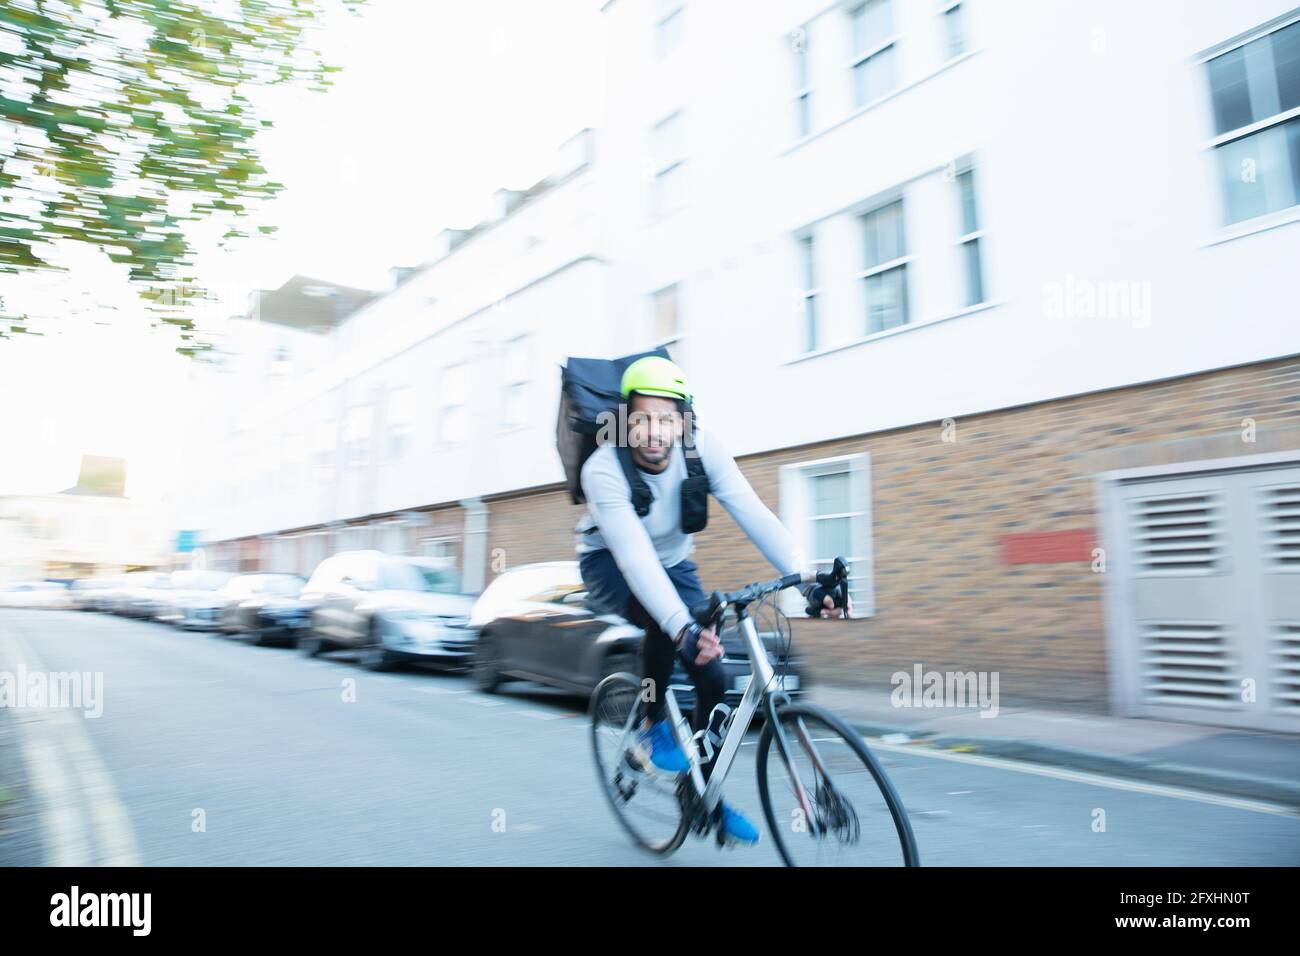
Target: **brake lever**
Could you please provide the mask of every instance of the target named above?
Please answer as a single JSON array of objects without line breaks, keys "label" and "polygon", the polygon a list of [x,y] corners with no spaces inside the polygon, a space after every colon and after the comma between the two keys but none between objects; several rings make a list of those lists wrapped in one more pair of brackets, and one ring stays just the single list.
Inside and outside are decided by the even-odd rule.
[{"label": "brake lever", "polygon": [[[848,579],[850,567],[842,557],[835,557],[831,571],[818,573],[814,576],[816,583],[823,592],[823,596],[830,596],[835,607],[841,609],[845,619],[852,619],[848,607]],[[822,608],[816,608],[816,613],[810,613],[810,616],[820,616]],[[814,611],[810,606],[809,611]]]}]

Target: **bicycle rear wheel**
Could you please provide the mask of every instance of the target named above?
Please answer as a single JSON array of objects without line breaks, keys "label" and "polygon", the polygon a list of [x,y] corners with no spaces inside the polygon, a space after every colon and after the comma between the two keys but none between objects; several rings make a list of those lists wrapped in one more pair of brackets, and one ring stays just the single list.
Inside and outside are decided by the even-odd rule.
[{"label": "bicycle rear wheel", "polygon": [[689,822],[685,808],[687,779],[667,775],[653,769],[635,753],[636,736],[644,717],[640,682],[630,673],[615,673],[604,679],[593,693],[589,707],[593,752],[601,787],[620,824],[640,847],[655,854],[668,855],[680,847],[688,832]]},{"label": "bicycle rear wheel", "polygon": [[919,866],[919,854],[906,812],[893,786],[862,738],[833,713],[809,703],[777,705],[776,716],[785,750],[777,740],[773,723],[766,721],[758,743],[757,762],[758,786],[766,820],[783,861],[789,866]]}]

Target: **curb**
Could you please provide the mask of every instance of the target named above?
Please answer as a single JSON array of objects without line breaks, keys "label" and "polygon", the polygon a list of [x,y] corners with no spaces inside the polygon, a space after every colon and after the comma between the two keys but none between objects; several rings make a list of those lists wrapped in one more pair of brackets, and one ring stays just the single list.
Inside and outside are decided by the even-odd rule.
[{"label": "curb", "polygon": [[1155,783],[1268,802],[1300,812],[1300,782],[1099,752],[1012,738],[978,737],[944,734],[919,734],[912,728],[866,721],[849,720],[850,724],[866,736],[904,735],[911,742],[948,750],[958,749],[975,753]]}]

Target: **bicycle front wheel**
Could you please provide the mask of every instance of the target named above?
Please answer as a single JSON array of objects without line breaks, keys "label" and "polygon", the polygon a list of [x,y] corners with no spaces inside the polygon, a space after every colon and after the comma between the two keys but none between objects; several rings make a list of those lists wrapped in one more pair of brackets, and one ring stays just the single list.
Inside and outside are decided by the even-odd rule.
[{"label": "bicycle front wheel", "polygon": [[636,745],[636,736],[644,716],[641,684],[632,674],[616,673],[604,679],[593,693],[589,709],[593,751],[601,787],[620,824],[640,847],[655,854],[668,855],[680,847],[688,831],[689,822],[685,807],[687,780],[656,771]]},{"label": "bicycle front wheel", "polygon": [[896,790],[861,737],[833,713],[809,703],[778,705],[775,722],[766,722],[758,743],[757,762],[758,785],[764,813],[779,853],[787,866],[919,866],[919,855],[907,815]]}]

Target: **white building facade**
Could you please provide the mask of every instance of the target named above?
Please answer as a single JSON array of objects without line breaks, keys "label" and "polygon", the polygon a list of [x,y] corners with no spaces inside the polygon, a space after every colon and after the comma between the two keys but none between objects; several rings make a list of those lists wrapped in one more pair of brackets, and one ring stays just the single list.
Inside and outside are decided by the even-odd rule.
[{"label": "white building facade", "polygon": [[[611,0],[607,5],[607,113],[598,140],[579,138],[580,161],[521,201],[505,193],[501,219],[483,227],[338,327],[336,358],[254,411],[237,431],[240,481],[215,487],[209,538],[246,566],[308,566],[331,549],[364,544],[458,555],[472,584],[501,568],[492,556],[567,557],[574,509],[563,495],[553,446],[559,363],[566,354],[616,355],[665,344],[691,377],[704,425],[721,432],[758,489],[817,559],[850,554],[861,621],[821,643],[813,662],[858,680],[877,680],[912,662],[1003,670],[1023,698],[1062,698],[1119,711],[1292,729],[1300,712],[1294,575],[1300,564],[1290,489],[1300,485],[1300,14],[1290,1],[1120,3],[941,0],[749,3],[732,0]],[[722,519],[700,539],[701,567],[721,585],[762,575],[764,567]],[[1214,603],[1190,600],[1216,582],[1225,586]],[[1242,681],[1263,689],[1245,703]]]}]

